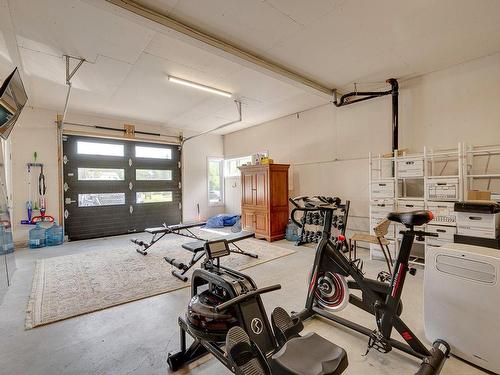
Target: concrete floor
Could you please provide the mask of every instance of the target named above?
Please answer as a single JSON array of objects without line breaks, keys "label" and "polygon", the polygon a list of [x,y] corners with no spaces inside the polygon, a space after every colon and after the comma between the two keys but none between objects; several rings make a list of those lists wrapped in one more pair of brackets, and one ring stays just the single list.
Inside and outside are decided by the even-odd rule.
[{"label": "concrete floor", "polygon": [[[35,261],[39,259],[99,249],[103,251],[121,246],[133,248],[129,241],[129,235],[110,238],[69,243],[58,247],[35,250],[22,249],[15,252],[16,267],[12,285],[5,295],[0,308],[0,374],[48,374],[168,374],[167,353],[178,349],[178,334],[177,317],[184,313],[190,297],[188,288],[130,303],[33,329],[24,331],[25,308],[30,292]],[[265,295],[263,299],[269,314],[275,306],[283,306],[287,311],[301,309],[306,295],[307,279],[314,255],[314,250],[306,247],[293,248],[298,252],[290,256],[256,266],[245,271],[255,279],[259,286],[281,283],[283,290]],[[367,338],[318,319],[314,319],[306,323],[306,330],[312,330],[345,348],[348,353],[350,365],[346,374],[413,374],[419,361],[395,351],[385,355],[372,351],[366,356],[362,356],[366,350]],[[423,340],[422,293],[423,269],[414,277],[408,277],[403,298],[405,303],[403,318]],[[441,374],[466,375],[485,373],[452,357],[446,364]],[[205,361],[194,368],[182,370],[178,373],[205,374],[222,374],[229,373],[220,363],[214,359]],[[353,307],[348,307],[341,315],[373,328],[373,318]],[[383,267],[382,263],[365,260],[365,270],[371,276]],[[278,245],[293,246],[282,240]]]}]

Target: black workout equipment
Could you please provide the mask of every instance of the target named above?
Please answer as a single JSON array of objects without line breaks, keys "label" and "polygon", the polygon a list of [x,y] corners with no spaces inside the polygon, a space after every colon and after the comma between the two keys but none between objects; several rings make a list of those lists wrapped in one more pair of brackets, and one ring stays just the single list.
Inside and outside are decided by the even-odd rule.
[{"label": "black workout equipment", "polygon": [[[168,365],[174,371],[208,353],[212,354],[232,372],[241,375],[293,374],[314,375],[339,375],[347,368],[348,362],[346,353],[343,349],[314,333],[299,336],[303,326],[299,319],[293,319],[281,308],[276,308],[271,316],[272,326],[269,322],[260,295],[280,289],[280,285],[259,288],[249,276],[220,265],[220,258],[230,254],[228,242],[223,239],[215,241],[206,241],[204,248],[206,256],[201,269],[195,270],[192,277],[191,298],[186,316],[179,318],[181,351],[168,355]],[[186,341],[186,333],[193,337],[193,343],[187,348]]]},{"label": "black workout equipment", "polygon": [[[185,275],[203,256],[205,251],[204,248],[207,240],[199,240],[182,244],[182,248],[193,253],[191,260],[186,264],[174,258],[166,256],[164,258],[166,262],[172,265],[181,271],[173,270],[172,274],[176,277],[185,282],[189,279]],[[251,238],[255,236],[254,232],[242,231],[242,232],[230,234],[221,238],[210,240],[215,241],[224,240],[234,248],[229,249],[231,253],[245,255],[254,258],[258,258],[258,255],[246,252],[239,247],[236,242],[246,239]]]},{"label": "black workout equipment", "polygon": [[[325,220],[322,237],[316,249],[316,254],[310,280],[305,309],[293,316],[302,321],[317,315],[352,329],[369,337],[367,354],[371,347],[385,354],[395,348],[423,360],[416,375],[434,375],[439,374],[443,365],[450,352],[450,347],[445,341],[437,340],[429,350],[424,345],[401,319],[402,305],[401,296],[407,271],[414,275],[417,270],[409,268],[409,257],[413,242],[415,237],[435,236],[437,234],[414,230],[414,226],[420,226],[433,219],[431,211],[419,211],[404,213],[389,213],[388,218],[406,226],[406,230],[401,232],[403,236],[402,244],[389,282],[382,282],[364,277],[358,262],[349,260],[343,253],[342,247],[348,246],[345,236],[340,236],[336,245],[331,239],[331,223],[336,205],[323,197],[298,197],[289,201],[295,206],[291,214],[292,221],[299,225],[294,215],[298,212],[306,212],[320,209],[324,214]],[[377,329],[373,330],[333,314],[347,306],[349,303],[375,316]],[[406,343],[391,338],[393,327],[399,333]],[[349,289],[361,291],[361,297],[349,293]]]},{"label": "black workout equipment", "polygon": [[131,239],[131,242],[139,246],[136,249],[137,252],[143,255],[147,255],[147,250],[166,235],[171,234],[187,237],[199,240],[202,240],[192,232],[191,229],[197,227],[201,227],[207,224],[205,222],[196,222],[192,223],[184,223],[173,225],[168,226],[164,223],[162,227],[146,228],[145,232],[153,235],[153,236],[149,243],[141,240],[135,239]]},{"label": "black workout equipment", "polygon": [[[151,228],[146,228],[145,231],[153,235],[152,239],[149,243],[136,239],[130,241],[137,245],[136,251],[143,255],[147,255],[147,250],[166,235],[171,234],[178,235],[190,238],[196,239],[196,241],[181,244],[182,248],[192,253],[191,259],[186,263],[179,259],[166,256],[164,258],[166,262],[178,269],[172,271],[172,275],[181,280],[187,282],[188,278],[185,274],[204,256],[204,246],[207,240],[196,236],[191,230],[192,228],[205,226],[206,222],[191,223],[181,224]],[[224,239],[233,246],[229,252],[248,256],[254,258],[258,258],[257,254],[247,252],[237,245],[236,242],[246,239],[254,237],[254,232],[242,231],[237,233],[233,233],[218,239],[214,241]]]},{"label": "black workout equipment", "polygon": [[[295,244],[298,246],[308,243],[317,243],[321,240],[322,232],[318,231],[318,227],[324,225],[324,213],[319,210],[308,210],[301,218],[299,224],[295,223],[299,226],[299,237]],[[340,234],[345,235],[349,211],[350,202],[348,201],[342,204],[340,198],[336,197],[321,197],[326,201],[337,206],[334,218],[332,221],[332,229],[334,232],[333,236],[335,237]]]}]

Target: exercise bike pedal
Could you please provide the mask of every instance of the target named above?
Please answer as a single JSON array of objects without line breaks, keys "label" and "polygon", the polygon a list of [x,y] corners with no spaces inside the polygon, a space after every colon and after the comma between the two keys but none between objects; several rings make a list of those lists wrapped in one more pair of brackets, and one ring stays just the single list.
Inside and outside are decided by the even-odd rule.
[{"label": "exercise bike pedal", "polygon": [[362,356],[366,356],[372,348],[383,354],[389,353],[392,349],[392,345],[386,340],[378,330],[374,330],[369,337],[367,349],[364,355]]},{"label": "exercise bike pedal", "polygon": [[386,271],[381,271],[377,276],[377,280],[381,282],[386,282],[390,283],[392,279],[392,275],[390,274]]}]

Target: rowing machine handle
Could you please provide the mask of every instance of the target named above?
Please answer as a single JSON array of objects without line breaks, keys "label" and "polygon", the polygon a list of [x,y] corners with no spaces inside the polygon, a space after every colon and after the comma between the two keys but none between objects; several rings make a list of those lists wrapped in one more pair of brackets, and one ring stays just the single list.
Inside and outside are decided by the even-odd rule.
[{"label": "rowing machine handle", "polygon": [[238,296],[215,307],[215,312],[219,312],[223,311],[236,304],[238,304],[248,299],[258,295],[270,292],[281,289],[281,284],[277,284],[271,286],[260,288]]}]

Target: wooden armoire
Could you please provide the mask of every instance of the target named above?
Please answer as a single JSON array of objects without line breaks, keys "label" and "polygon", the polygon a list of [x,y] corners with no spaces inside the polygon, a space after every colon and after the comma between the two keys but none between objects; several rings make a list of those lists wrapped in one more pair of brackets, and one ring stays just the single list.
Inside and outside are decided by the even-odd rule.
[{"label": "wooden armoire", "polygon": [[241,172],[242,202],[241,210],[242,214],[242,229],[254,231],[257,238],[263,238],[270,242],[284,238],[289,215],[288,192],[288,164],[270,164],[268,165],[261,165],[243,166],[239,167]]}]

